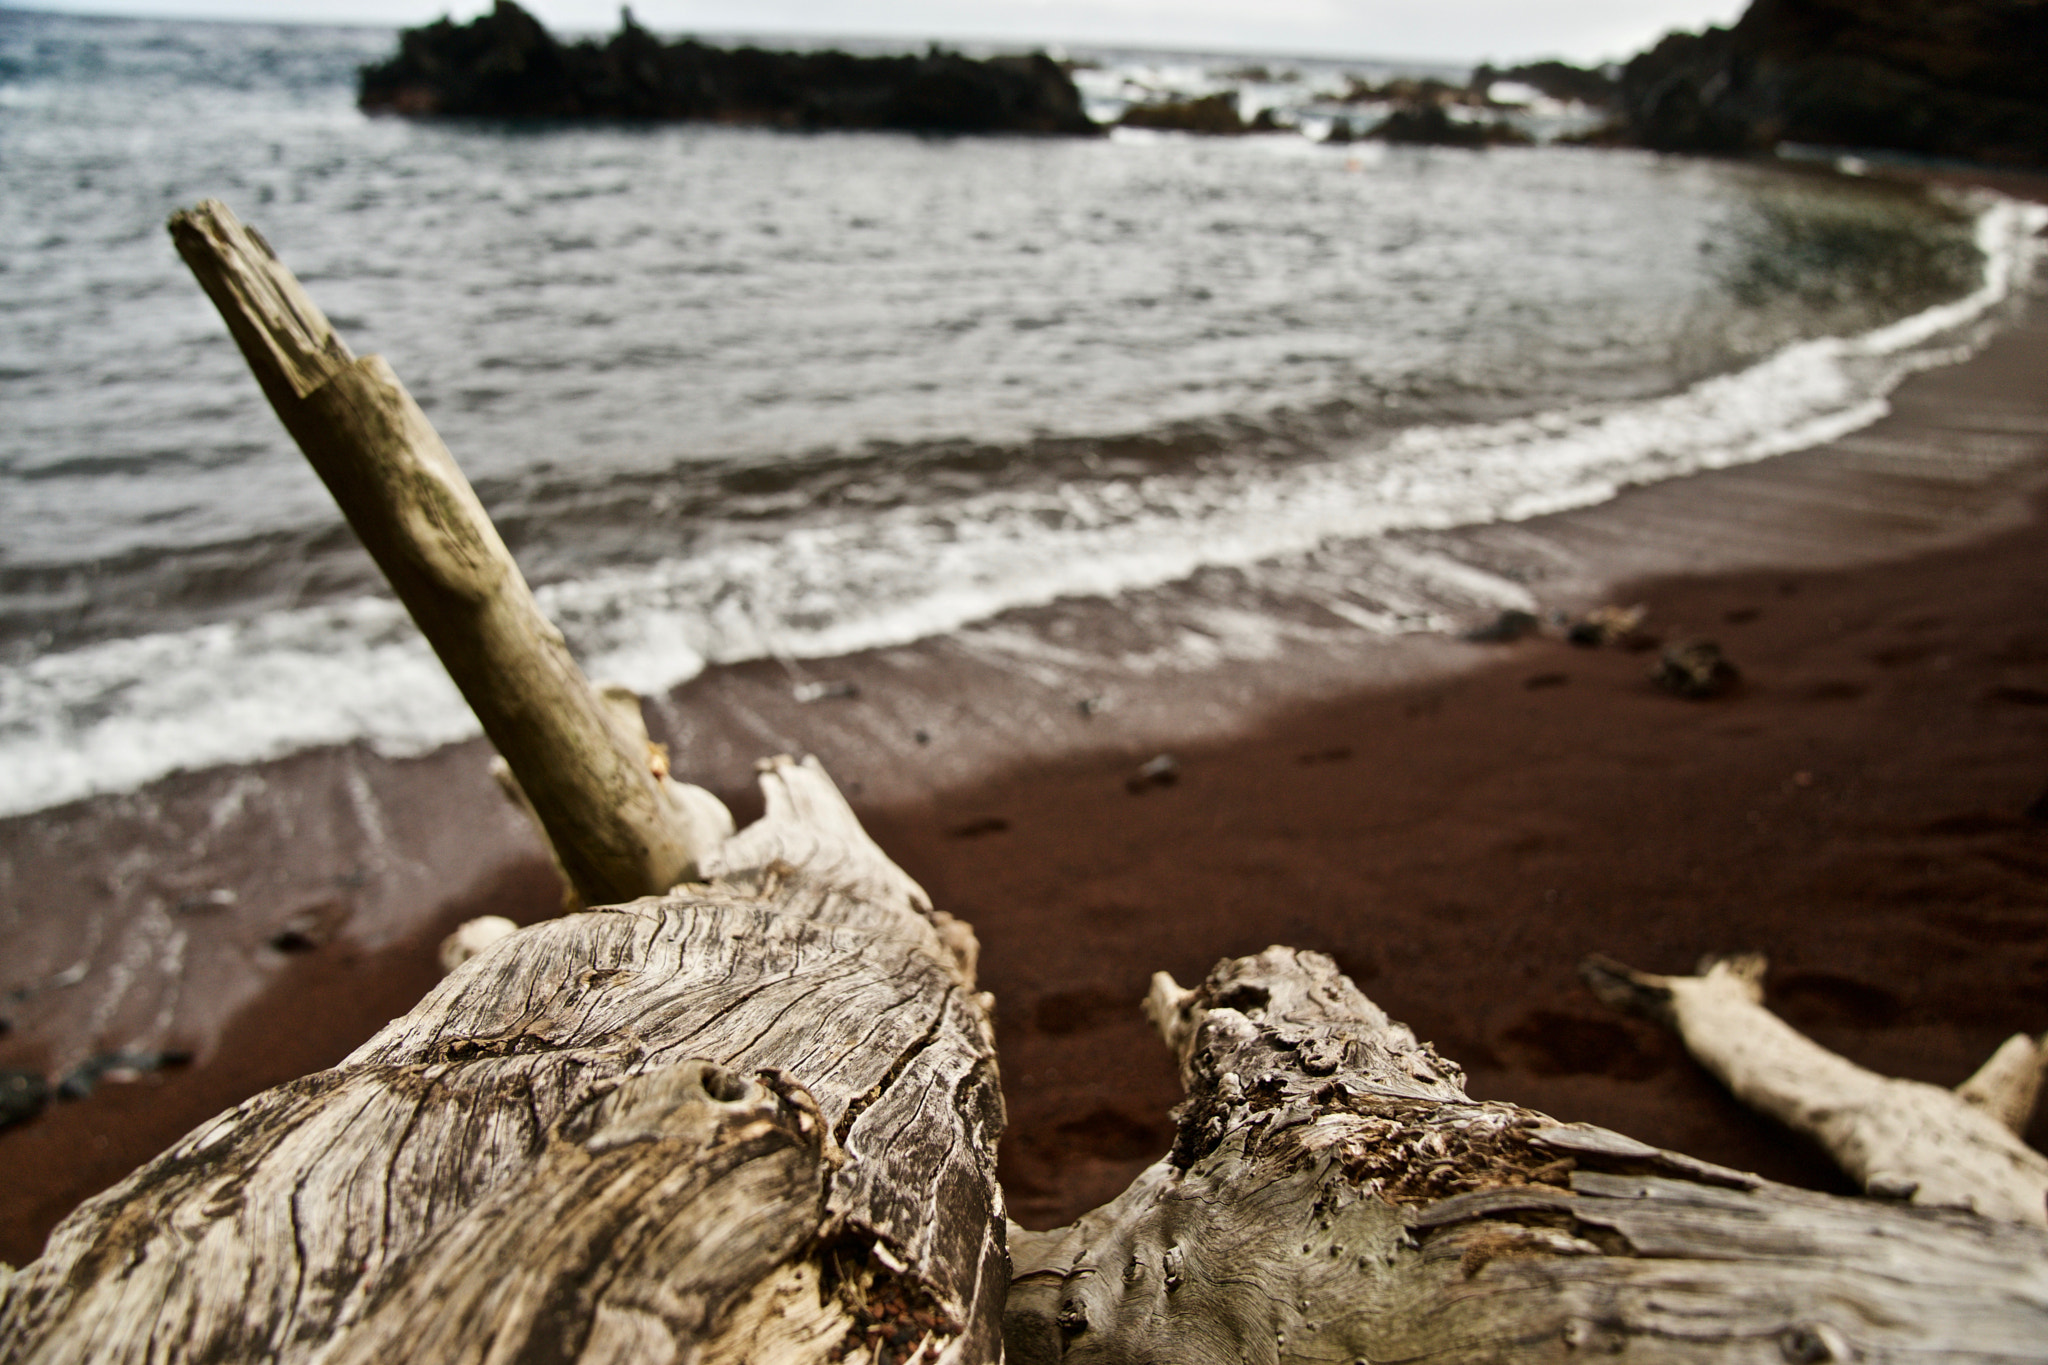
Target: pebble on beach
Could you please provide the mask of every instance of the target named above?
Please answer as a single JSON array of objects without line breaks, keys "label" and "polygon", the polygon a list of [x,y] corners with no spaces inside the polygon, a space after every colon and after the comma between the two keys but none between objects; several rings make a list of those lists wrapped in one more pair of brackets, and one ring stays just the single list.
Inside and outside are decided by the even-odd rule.
[{"label": "pebble on beach", "polygon": [[34,1116],[44,1108],[49,1099],[49,1086],[40,1074],[19,1070],[0,1070],[0,1129]]},{"label": "pebble on beach", "polygon": [[1179,777],[1179,764],[1172,754],[1161,753],[1143,764],[1125,781],[1126,788],[1133,794],[1141,794],[1153,788],[1175,785]]},{"label": "pebble on beach", "polygon": [[1740,671],[1724,655],[1716,642],[1709,640],[1684,641],[1667,647],[1650,670],[1650,679],[1658,687],[1690,700],[1706,700],[1726,695],[1740,682]]}]

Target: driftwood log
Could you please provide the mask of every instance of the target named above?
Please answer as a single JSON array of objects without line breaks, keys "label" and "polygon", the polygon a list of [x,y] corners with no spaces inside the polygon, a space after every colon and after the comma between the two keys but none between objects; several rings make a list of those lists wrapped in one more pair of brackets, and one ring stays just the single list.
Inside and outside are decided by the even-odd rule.
[{"label": "driftwood log", "polygon": [[1222,964],[1193,992],[1159,976],[1147,1007],[1179,1061],[1186,1091],[1173,1150],[1115,1201],[1056,1233],[1012,1231],[1013,1285],[1005,1325],[1009,1361],[1162,1362],[1535,1361],[1611,1353],[1642,1361],[2048,1360],[2048,1233],[1970,1213],[1808,1193],[1510,1105],[1466,1099],[1458,1068],[1376,1008],[1323,955],[1277,948]]},{"label": "driftwood log", "polygon": [[770,816],[738,837],[714,883],[529,928],[488,949],[336,1070],[266,1093],[215,1121],[59,1226],[44,1257],[0,1284],[0,1360],[194,1360],[997,1361],[1000,1337],[1010,1362],[1554,1361],[1587,1352],[1651,1361],[2041,1360],[2048,1357],[2048,1231],[1967,1211],[1813,1194],[1461,1092],[1458,1069],[1378,1010],[1323,956],[1284,948],[1222,964],[1193,992],[1161,980],[1150,1003],[1188,1085],[1173,1150],[1113,1203],[1054,1233],[1005,1227],[991,1174],[1001,1109],[983,1002],[968,990],[961,927],[924,914],[873,846],[840,842],[849,817],[817,770],[781,762],[769,772]]},{"label": "driftwood log", "polygon": [[1743,1102],[1819,1144],[1856,1181],[1874,1195],[1926,1205],[1967,1208],[1986,1215],[2048,1226],[2048,1159],[2021,1140],[2040,1095],[2048,1047],[2021,1034],[2008,1039],[1977,1073],[1953,1090],[1870,1072],[1797,1033],[1763,1006],[1764,958],[1752,954],[1710,959],[1696,976],[1678,977],[1641,973],[1599,956],[1582,964],[1581,975],[1598,996],[1614,1007],[1657,1020],[1676,1030],[1693,1056]]},{"label": "driftwood log", "polygon": [[[1186,1085],[1173,1149],[1118,1198],[1066,1229],[1032,1233],[1007,1223],[993,1171],[1003,1115],[988,998],[974,989],[975,942],[874,845],[819,767],[782,758],[763,765],[766,815],[743,832],[699,802],[688,821],[631,720],[584,681],[510,569],[467,569],[503,553],[451,461],[381,362],[350,360],[289,275],[215,206],[173,226],[285,418],[356,522],[359,507],[437,650],[494,659],[523,683],[475,678],[479,710],[501,707],[506,756],[579,891],[592,894],[606,865],[650,877],[649,848],[671,838],[689,880],[636,900],[451,945],[456,968],[428,997],[334,1069],[269,1091],[216,1118],[59,1225],[36,1263],[0,1273],[0,1361],[578,1362],[1127,1362],[1131,1365],[1560,1360],[1591,1352],[1649,1361],[2048,1360],[2048,1229],[1975,1211],[1811,1194],[1463,1092],[1458,1068],[1375,1007],[1322,955],[1280,948],[1222,964],[1194,991],[1157,977],[1148,1006]],[[558,703],[582,718],[559,733],[537,714]],[[278,359],[274,337],[329,337]],[[2018,1105],[2018,1085],[1999,1082],[1993,1106]]]},{"label": "driftwood log", "polygon": [[876,849],[818,767],[778,761],[763,772],[767,815],[716,851],[708,883],[531,927],[482,952],[336,1068],[263,1094],[222,1115],[62,1223],[41,1258],[0,1285],[0,1358],[9,1361],[652,1361],[993,1360],[1007,1275],[994,1161],[1003,1112],[986,1003],[972,989],[973,942]]}]

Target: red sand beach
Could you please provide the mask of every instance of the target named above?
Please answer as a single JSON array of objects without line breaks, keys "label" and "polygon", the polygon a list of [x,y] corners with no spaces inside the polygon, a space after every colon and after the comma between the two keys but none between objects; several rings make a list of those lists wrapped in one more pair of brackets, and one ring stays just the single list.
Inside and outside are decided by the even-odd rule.
[{"label": "red sand beach", "polygon": [[[1629,492],[1599,508],[1463,535],[1469,554],[1518,570],[1549,607],[1640,601],[1657,636],[1717,639],[1743,672],[1733,696],[1688,703],[1649,685],[1645,652],[1577,648],[1549,635],[1500,646],[1431,639],[1294,647],[1271,664],[1152,679],[1038,677],[974,635],[834,662],[860,697],[804,709],[773,664],[708,673],[650,708],[684,772],[749,809],[746,760],[779,747],[819,752],[885,848],[982,939],[983,982],[996,993],[1009,1120],[1002,1179],[1019,1221],[1046,1227],[1104,1199],[1164,1149],[1176,1082],[1135,1007],[1154,969],[1197,978],[1218,958],[1281,942],[1330,951],[1373,997],[1467,1068],[1473,1089],[1802,1184],[1842,1188],[1819,1158],[1733,1104],[1657,1029],[1608,1015],[1576,984],[1575,964],[1596,950],[1655,971],[1685,971],[1702,953],[1758,948],[1771,956],[1770,1003],[1829,1046],[1882,1071],[1953,1085],[2009,1034],[2048,1022],[2048,571],[2048,311],[2040,302],[1971,362],[1908,380],[1887,419],[1827,448]],[[195,1059],[67,1102],[0,1133],[0,1262],[32,1259],[56,1219],[210,1114],[263,1087],[337,1061],[434,980],[433,943],[469,914],[552,914],[556,893],[532,839],[492,793],[476,743],[400,764],[352,748],[167,781],[145,791],[0,823],[0,930],[9,946],[0,1065],[61,1072],[97,1050],[142,1041]],[[1166,750],[1179,762],[1173,784],[1126,788],[1137,765]],[[1109,606],[1061,608],[1064,630],[1108,629]],[[1021,613],[1003,629],[1046,631],[1051,613]],[[1113,698],[1098,715],[1076,709],[1075,694]]]}]

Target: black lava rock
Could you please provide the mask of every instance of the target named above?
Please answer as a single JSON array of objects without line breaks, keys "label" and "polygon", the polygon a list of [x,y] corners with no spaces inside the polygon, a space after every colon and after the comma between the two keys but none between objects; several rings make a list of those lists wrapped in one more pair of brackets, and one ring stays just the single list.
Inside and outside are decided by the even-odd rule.
[{"label": "black lava rock", "polygon": [[1538,631],[1541,623],[1533,613],[1517,609],[1508,609],[1502,611],[1493,622],[1464,632],[1461,638],[1470,643],[1512,643]]},{"label": "black lava rock", "polygon": [[45,1078],[38,1074],[20,1070],[0,1069],[0,1129],[34,1116],[45,1107],[49,1099],[49,1088]]},{"label": "black lava rock", "polygon": [[1498,145],[1525,144],[1532,139],[1505,121],[1457,121],[1439,104],[1425,104],[1415,107],[1397,108],[1366,134],[1369,138],[1396,144],[1459,147],[1477,149]]},{"label": "black lava rock", "polygon": [[1619,130],[1626,140],[1660,150],[1720,153],[1769,150],[1781,142],[1886,150],[1993,164],[2048,167],[2048,15],[2039,3],[2010,0],[1933,0],[1908,6],[1893,0],[1755,0],[1733,29],[1671,35],[1627,64],[1618,85]]},{"label": "black lava rock", "polygon": [[366,111],[418,115],[560,120],[711,121],[805,129],[894,129],[934,133],[1097,134],[1068,72],[1043,53],[977,61],[935,46],[923,56],[860,57],[837,51],[793,53],[746,47],[725,50],[689,40],[666,44],[623,14],[621,31],[605,42],[562,43],[512,0],[498,0],[491,12],[463,25],[447,19],[401,32],[398,55],[360,70],[358,105]]},{"label": "black lava rock", "polygon": [[1193,133],[1214,136],[1232,136],[1254,131],[1241,117],[1236,91],[1225,91],[1197,98],[1130,105],[1118,121],[1122,126]]},{"label": "black lava rock", "polygon": [[1511,81],[1530,86],[1549,98],[1598,106],[1611,104],[1617,94],[1617,82],[1612,68],[1586,68],[1555,60],[1544,60],[1503,68],[1481,65],[1473,74],[1470,88],[1482,93],[1496,81]]}]

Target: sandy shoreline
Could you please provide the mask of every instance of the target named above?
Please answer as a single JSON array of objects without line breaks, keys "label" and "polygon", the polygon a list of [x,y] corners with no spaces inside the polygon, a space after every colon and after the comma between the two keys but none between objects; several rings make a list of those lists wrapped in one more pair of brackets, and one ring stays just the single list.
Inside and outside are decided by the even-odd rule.
[{"label": "sandy shoreline", "polygon": [[[1693,706],[1649,689],[1642,656],[1541,640],[1484,648],[1440,637],[1376,640],[1231,573],[1127,600],[1016,613],[953,638],[809,667],[807,677],[859,684],[859,697],[799,706],[774,662],[707,673],[650,708],[690,771],[748,810],[744,774],[763,751],[821,754],[891,854],[982,934],[984,982],[997,993],[1011,1121],[1003,1175],[1021,1220],[1042,1225],[1099,1201],[1162,1148],[1175,1085],[1133,1005],[1152,969],[1198,977],[1216,957],[1280,941],[1332,951],[1374,997],[1469,1067],[1475,1093],[1512,1098],[1784,1178],[1828,1184],[1832,1173],[1738,1111],[1653,1030],[1605,1017],[1571,975],[1585,951],[1676,971],[1702,951],[1759,947],[1775,957],[1774,1004],[1832,1045],[1880,1068],[1953,1084],[2009,1031],[2048,1027],[2048,829],[2021,814],[2048,783],[2048,539],[2031,496],[2048,469],[2048,310],[2041,301],[1970,362],[1908,380],[1885,421],[1819,450],[1631,491],[1602,507],[1430,541],[1525,583],[1544,606],[1579,607],[1611,595],[1646,603],[1659,634],[1717,636],[1746,672],[1740,696]],[[0,822],[0,935],[9,945],[0,1064],[62,1073],[98,1050],[139,1044],[198,1057],[1,1132],[0,1261],[32,1258],[54,1219],[210,1114],[252,1091],[337,1060],[432,981],[431,944],[455,921],[488,908],[526,921],[552,912],[553,892],[531,837],[493,793],[476,743],[400,764],[351,748],[165,781],[139,793]],[[1189,634],[1237,618],[1270,639],[1205,666]],[[1123,784],[1135,763],[1170,748],[1182,780],[1134,797]],[[1124,666],[1082,645],[1114,635]]]},{"label": "sandy shoreline", "polygon": [[2011,1032],[2048,1026],[2048,827],[2024,814],[2048,786],[2048,624],[2037,607],[2048,584],[2048,527],[2038,520],[1990,539],[1897,564],[1833,573],[1766,571],[1644,583],[1636,595],[1674,633],[1713,633],[1746,670],[1741,694],[1704,705],[1676,701],[1646,684],[1643,656],[1535,640],[1503,649],[1494,666],[1445,682],[1306,707],[1232,743],[1180,749],[1180,783],[1133,798],[1121,785],[1128,766],[1101,759],[1020,774],[941,807],[874,817],[875,832],[938,898],[979,926],[988,982],[997,992],[1013,1133],[1004,1150],[1004,1184],[1024,1222],[1055,1222],[1109,1194],[1158,1148],[1177,1085],[1132,1004],[1153,967],[1195,977],[1217,957],[1287,941],[1330,950],[1376,1000],[1467,1066],[1474,1094],[1514,1100],[1795,1182],[1838,1189],[1838,1176],[1787,1138],[1735,1107],[1656,1029],[1610,1017],[1576,984],[1574,966],[1591,951],[1678,972],[1709,952],[1760,948],[1773,958],[1771,1003],[1796,1024],[1867,1066],[1954,1085]]}]

